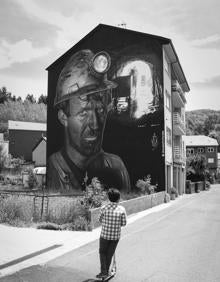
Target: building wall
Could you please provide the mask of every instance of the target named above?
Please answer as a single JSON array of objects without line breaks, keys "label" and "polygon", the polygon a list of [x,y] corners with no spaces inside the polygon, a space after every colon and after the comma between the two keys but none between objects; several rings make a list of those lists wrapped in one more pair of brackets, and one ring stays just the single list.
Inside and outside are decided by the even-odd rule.
[{"label": "building wall", "polygon": [[0,139],[0,145],[2,148],[2,154],[5,156],[7,156],[9,151],[9,142],[7,141],[1,141]]},{"label": "building wall", "polygon": [[[137,180],[144,178],[147,174],[151,175],[153,184],[158,184],[160,191],[165,190],[165,169],[162,139],[164,128],[163,73],[163,63],[162,46],[161,42],[156,39],[146,37],[132,33],[127,34],[123,29],[116,32],[107,32],[93,34],[93,36],[79,44],[61,61],[49,71],[48,80],[48,122],[47,157],[59,150],[63,143],[63,133],[62,128],[57,119],[57,112],[53,109],[53,104],[57,81],[60,71],[69,57],[79,50],[87,48],[93,50],[94,53],[104,50],[108,52],[112,58],[112,62],[108,78],[116,81],[119,85],[113,94],[115,106],[108,116],[103,141],[103,149],[107,152],[115,154],[121,157],[126,166],[129,173],[133,187]],[[146,70],[146,78],[142,77],[141,92],[134,96],[134,75],[129,74],[128,69],[136,66],[140,63],[143,64]],[[118,106],[121,98],[126,99],[129,101],[126,111],[119,112]],[[135,103],[131,104],[132,96],[139,106],[140,111],[137,114]],[[130,84],[127,88],[121,87],[126,79],[125,76],[129,76],[126,82]],[[152,84],[147,88],[151,91],[144,91],[144,87],[149,83]],[[120,94],[120,89],[127,89]],[[144,109],[142,105],[148,103]]]},{"label": "building wall", "polygon": [[15,130],[11,129],[10,131],[9,129],[9,152],[12,156],[16,158],[18,157],[22,157],[27,161],[31,161],[32,159],[32,150],[36,143],[41,139],[42,135],[46,135],[46,132],[44,131],[21,130]]},{"label": "building wall", "polygon": [[166,190],[167,190],[173,186],[173,139],[172,118],[172,103],[171,82],[171,66],[168,58],[164,49],[163,50],[163,70],[164,86],[163,90],[164,100],[164,131],[165,159],[165,163],[167,167],[166,170]]},{"label": "building wall", "polygon": [[35,166],[46,166],[46,141],[44,140],[42,140],[37,147],[33,150],[32,155],[32,161],[35,162]]}]

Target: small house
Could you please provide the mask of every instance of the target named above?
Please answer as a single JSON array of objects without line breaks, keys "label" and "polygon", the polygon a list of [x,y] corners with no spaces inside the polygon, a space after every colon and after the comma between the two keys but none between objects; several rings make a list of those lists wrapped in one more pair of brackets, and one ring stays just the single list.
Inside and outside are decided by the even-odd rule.
[{"label": "small house", "polygon": [[42,167],[46,166],[46,146],[47,138],[44,136],[41,137],[41,138],[36,144],[32,150],[32,160],[34,163],[35,167],[37,167],[42,166]]},{"label": "small house", "polygon": [[205,155],[207,162],[207,169],[208,167],[210,173],[212,174],[216,174],[218,166],[218,143],[216,139],[207,136],[201,135],[195,135],[193,136],[185,136],[186,152],[186,156],[201,154]]},{"label": "small house", "polygon": [[15,158],[24,158],[25,161],[32,161],[32,150],[36,143],[41,139],[42,135],[46,135],[46,123],[27,122],[21,121],[15,121],[10,120],[8,121],[9,139],[9,153]]}]

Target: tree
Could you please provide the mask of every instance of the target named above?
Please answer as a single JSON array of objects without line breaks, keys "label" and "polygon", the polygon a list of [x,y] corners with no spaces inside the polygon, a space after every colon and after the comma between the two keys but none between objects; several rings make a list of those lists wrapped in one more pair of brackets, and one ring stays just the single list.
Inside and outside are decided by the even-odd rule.
[{"label": "tree", "polygon": [[208,172],[207,167],[207,163],[206,158],[205,156],[201,154],[197,154],[197,155],[188,156],[187,158],[186,165],[186,169],[187,179],[189,180],[196,181],[200,181],[204,180],[207,173]]},{"label": "tree", "polygon": [[20,102],[22,102],[22,98],[19,96],[18,98],[17,96],[17,101]]},{"label": "tree", "polygon": [[26,99],[25,97],[25,101],[28,101],[33,104],[36,103],[36,99],[34,98],[33,94],[27,94]]},{"label": "tree", "polygon": [[209,135],[209,134],[213,129],[214,131],[215,125],[216,123],[217,125],[218,121],[218,116],[215,114],[211,114],[210,116],[209,114],[204,123],[204,133],[205,135]]},{"label": "tree", "polygon": [[0,103],[5,103],[3,102],[7,101],[11,99],[11,92],[8,92],[6,87],[4,85],[0,90]]},{"label": "tree", "polygon": [[197,135],[201,135],[205,134],[204,129],[204,124],[200,123],[199,123],[195,126],[194,130],[194,134]]},{"label": "tree", "polygon": [[38,104],[43,103],[46,105],[47,105],[47,96],[42,94],[41,94],[39,98],[38,99]]}]

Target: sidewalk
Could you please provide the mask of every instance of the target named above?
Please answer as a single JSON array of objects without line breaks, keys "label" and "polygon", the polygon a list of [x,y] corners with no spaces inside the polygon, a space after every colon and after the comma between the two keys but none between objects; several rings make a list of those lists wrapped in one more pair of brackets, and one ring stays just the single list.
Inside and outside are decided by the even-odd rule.
[{"label": "sidewalk", "polygon": [[[98,239],[100,234],[100,227],[90,232],[78,231],[60,231],[42,230],[30,228],[19,228],[2,225],[0,225],[0,277],[13,273],[22,269],[33,265],[44,264],[53,259],[66,253]],[[170,206],[174,202],[169,202],[130,216],[128,218],[128,224],[129,224],[147,215],[164,209]]]}]

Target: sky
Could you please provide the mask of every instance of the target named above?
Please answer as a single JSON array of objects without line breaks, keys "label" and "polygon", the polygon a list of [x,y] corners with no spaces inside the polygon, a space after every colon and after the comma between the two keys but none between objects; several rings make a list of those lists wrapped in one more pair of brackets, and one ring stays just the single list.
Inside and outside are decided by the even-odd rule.
[{"label": "sky", "polygon": [[14,95],[24,98],[28,94],[32,94],[37,98],[42,94],[47,95],[47,73],[46,68],[100,23],[115,26],[125,22],[127,28],[134,30],[171,38],[191,90],[186,96],[187,100],[186,110],[207,109],[220,110],[220,19],[219,15],[220,5],[220,0],[143,0],[92,0],[5,0],[1,0],[0,19],[0,87],[5,86]]}]

